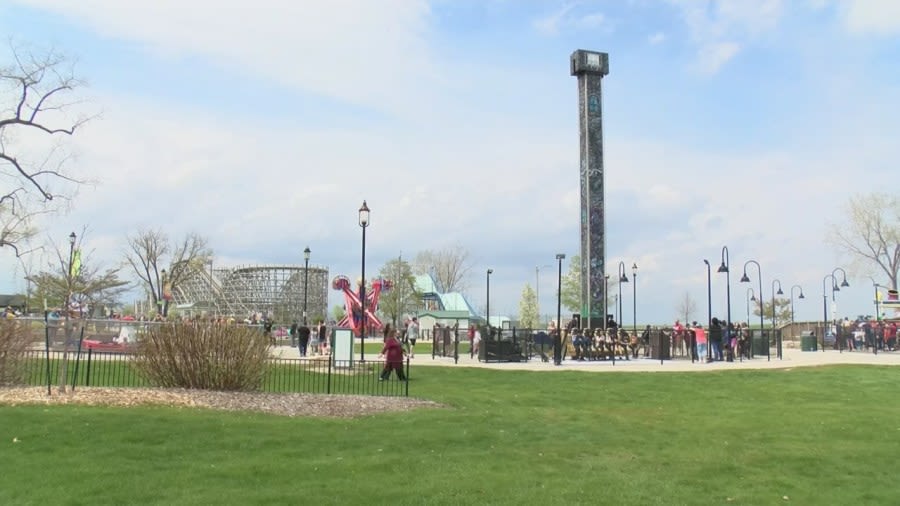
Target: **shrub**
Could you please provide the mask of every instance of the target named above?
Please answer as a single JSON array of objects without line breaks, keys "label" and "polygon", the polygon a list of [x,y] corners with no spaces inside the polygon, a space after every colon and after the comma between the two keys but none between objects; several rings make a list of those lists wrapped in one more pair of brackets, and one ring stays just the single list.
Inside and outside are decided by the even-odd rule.
[{"label": "shrub", "polygon": [[16,320],[0,319],[0,385],[20,384],[24,382],[25,353],[30,346],[32,337],[26,323]]},{"label": "shrub", "polygon": [[269,358],[267,337],[256,329],[243,326],[204,323],[200,324],[164,324],[152,329],[138,340],[136,366],[153,384],[163,387],[235,391],[252,391],[261,389]]}]

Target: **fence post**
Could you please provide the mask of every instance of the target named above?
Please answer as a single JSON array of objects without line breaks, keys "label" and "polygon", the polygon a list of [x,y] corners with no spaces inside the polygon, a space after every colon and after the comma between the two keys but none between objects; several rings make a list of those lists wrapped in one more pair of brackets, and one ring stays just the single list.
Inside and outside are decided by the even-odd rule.
[{"label": "fence post", "polygon": [[75,391],[78,374],[80,360],[80,356],[82,344],[84,333],[84,324],[82,323],[80,335],[77,349],[76,358],[76,362],[73,377],[72,384],[72,388],[73,392]]},{"label": "fence post", "polygon": [[92,350],[90,347],[88,350],[86,369],[86,375],[85,386],[89,386],[90,385],[91,363],[92,354]]},{"label": "fence post", "polygon": [[327,382],[326,393],[329,394],[331,393],[332,367],[332,362],[335,360],[334,355],[328,356],[328,363]]},{"label": "fence post", "polygon": [[45,310],[45,343],[46,365],[47,387],[47,392],[48,396],[51,395],[51,384],[50,361],[50,356],[49,327],[48,320],[49,316],[49,312]]},{"label": "fence post", "polygon": [[409,382],[410,378],[409,374],[410,370],[410,358],[411,357],[407,356],[406,363],[406,375],[405,373],[406,380],[402,383],[404,383],[404,396],[408,398],[409,388]]}]

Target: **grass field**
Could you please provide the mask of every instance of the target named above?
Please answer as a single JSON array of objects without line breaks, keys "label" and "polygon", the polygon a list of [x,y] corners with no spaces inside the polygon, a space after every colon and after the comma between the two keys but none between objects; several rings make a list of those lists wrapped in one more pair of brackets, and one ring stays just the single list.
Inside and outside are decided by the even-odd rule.
[{"label": "grass field", "polygon": [[653,504],[666,505],[687,504],[900,504],[895,462],[900,449],[900,405],[895,399],[897,368],[847,366],[770,371],[731,371],[700,373],[627,373],[535,372],[443,367],[415,367],[411,393],[443,403],[447,408],[382,415],[361,419],[291,419],[248,413],[226,413],[165,408],[0,407],[0,504]]}]

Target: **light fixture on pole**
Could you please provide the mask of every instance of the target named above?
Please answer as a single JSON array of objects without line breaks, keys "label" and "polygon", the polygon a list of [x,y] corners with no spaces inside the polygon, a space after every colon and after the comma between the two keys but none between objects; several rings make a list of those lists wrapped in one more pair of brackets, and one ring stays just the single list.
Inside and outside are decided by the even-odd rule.
[{"label": "light fixture on pole", "polygon": [[304,272],[304,293],[303,316],[303,325],[307,327],[308,321],[307,317],[308,313],[308,270],[311,251],[308,246],[303,250],[305,263]]},{"label": "light fixture on pole", "polygon": [[791,313],[792,333],[793,336],[793,325],[795,321],[794,304],[794,298],[793,294],[795,288],[799,288],[800,292],[798,299],[805,299],[801,285],[793,285],[790,290],[791,298]]},{"label": "light fixture on pole", "polygon": [[159,285],[159,295],[158,299],[159,303],[159,313],[163,318],[167,317],[167,307],[165,297],[165,285],[167,281],[167,273],[166,269],[161,269],[161,281]]},{"label": "light fixture on pole", "polygon": [[[747,274],[747,265],[754,264],[757,268],[757,272],[759,280],[759,294],[760,316],[760,335],[765,341],[766,345],[767,361],[770,360],[770,345],[768,338],[765,334],[764,322],[763,301],[762,280],[760,264],[754,260],[748,260],[744,265],[743,270],[743,274],[740,282],[744,283],[745,282],[749,284],[750,280]],[[752,339],[751,340],[751,351],[753,346]]]},{"label": "light fixture on pole", "polygon": [[[780,279],[773,279],[772,284],[772,311],[771,315],[772,327],[772,332],[776,332],[776,295],[783,295]],[[782,342],[780,332],[776,336],[776,355],[778,359],[782,359]],[[777,293],[775,289],[776,282],[778,286]]]},{"label": "light fixture on pole", "polygon": [[562,360],[562,353],[561,349],[563,336],[562,334],[561,311],[561,284],[562,260],[565,259],[565,254],[560,253],[555,256],[558,261],[558,280],[557,303],[557,335],[554,339],[554,360],[556,365],[560,365]]},{"label": "light fixture on pole", "polygon": [[630,282],[626,274],[626,267],[624,261],[620,261],[618,269],[619,278],[618,291],[617,305],[618,307],[617,322],[620,328],[623,326],[622,301],[622,283]]},{"label": "light fixture on pole", "polygon": [[880,288],[885,288],[876,282],[872,276],[868,276],[872,282],[874,290],[875,317],[877,322],[881,320],[880,311],[880,294],[878,290]]},{"label": "light fixture on pole", "polygon": [[487,335],[483,339],[484,344],[485,348],[485,362],[487,362],[487,343],[490,339],[491,335],[491,326],[489,317],[490,313],[490,277],[493,272],[490,268],[486,270],[486,313],[485,317],[487,328]]},{"label": "light fixture on pole", "polygon": [[[702,260],[706,266],[707,270],[707,299],[708,313],[707,332],[709,332],[711,328],[711,318],[712,320],[711,311],[711,266],[710,262],[706,259]],[[711,353],[711,346],[707,346],[707,360],[711,361],[712,356]]]},{"label": "light fixture on pole", "polygon": [[361,282],[359,291],[361,308],[361,338],[360,361],[365,363],[365,354],[364,350],[366,334],[368,326],[368,319],[366,313],[366,279],[365,275],[366,253],[366,230],[370,223],[370,211],[365,200],[364,200],[358,212],[358,223],[362,230],[361,278]]},{"label": "light fixture on pole", "polygon": [[636,296],[637,274],[638,267],[635,261],[632,266],[632,277],[633,285],[632,283],[633,293],[633,337],[637,337],[636,314]]},{"label": "light fixture on pole", "polygon": [[721,263],[717,271],[719,273],[726,273],[726,298],[727,320],[727,328],[731,328],[731,308],[730,285],[730,264],[729,251],[726,245],[722,247]]}]

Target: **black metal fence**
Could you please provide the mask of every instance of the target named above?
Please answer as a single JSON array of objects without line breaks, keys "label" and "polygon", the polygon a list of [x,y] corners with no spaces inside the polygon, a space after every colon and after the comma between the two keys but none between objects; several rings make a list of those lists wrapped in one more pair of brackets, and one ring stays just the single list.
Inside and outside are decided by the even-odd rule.
[{"label": "black metal fence", "polygon": [[[335,360],[326,357],[291,359],[271,358],[265,374],[261,390],[268,392],[390,396],[409,396],[409,381],[400,381],[394,376],[382,381],[380,377],[383,370],[383,363],[379,361],[366,361]],[[153,386],[135,365],[135,355],[131,353],[108,352],[89,350],[78,352],[35,350],[26,351],[22,378],[25,384],[36,386],[59,385],[61,366],[66,363],[66,384],[75,390],[78,386],[112,387],[148,387]],[[409,379],[410,369],[408,359],[404,365],[405,376]]]}]

